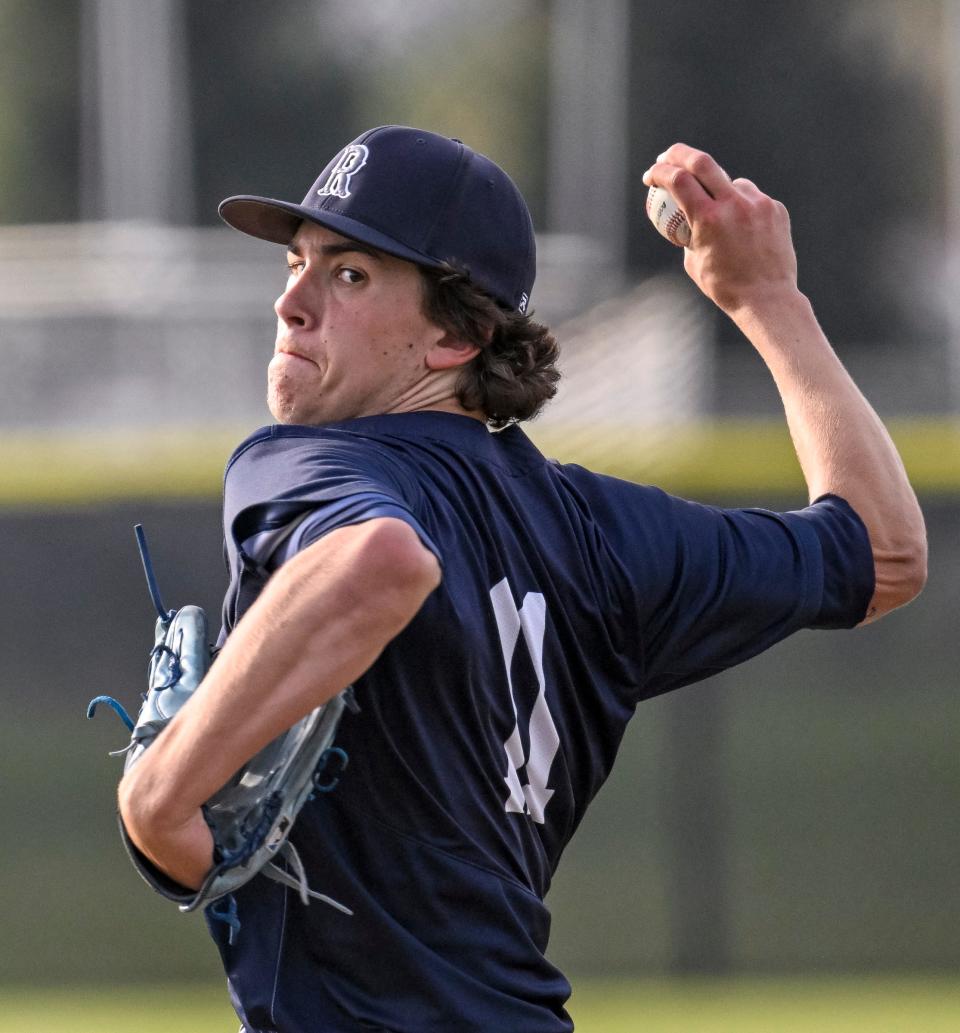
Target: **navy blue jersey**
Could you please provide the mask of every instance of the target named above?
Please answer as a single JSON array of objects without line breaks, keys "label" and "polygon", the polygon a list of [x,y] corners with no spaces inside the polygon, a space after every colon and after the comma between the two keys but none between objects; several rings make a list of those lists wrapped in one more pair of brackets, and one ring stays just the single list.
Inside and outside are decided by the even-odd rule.
[{"label": "navy blue jersey", "polygon": [[407,521],[442,564],[442,583],[354,688],[362,711],[344,716],[337,739],[351,761],[336,790],[306,805],[291,836],[314,886],[354,909],[352,918],[316,903],[305,908],[292,891],[258,877],[236,894],[242,930],[232,946],[213,923],[239,1013],[251,1032],[332,1033],[359,1030],[557,1033],[573,1029],[564,1009],[570,986],[545,957],[551,919],[542,901],[565,846],[612,767],[626,725],[638,702],[742,662],[801,627],[849,627],[862,620],[873,591],[873,563],[866,528],[845,501],[830,495],[795,513],[719,509],[545,459],[517,426],[494,435],[469,416],[424,412],[362,418],[320,428],[271,426],[251,435],[230,458],[225,483],[225,532],[232,580],[223,611],[227,635],[280,561],[336,527],[388,515]]}]

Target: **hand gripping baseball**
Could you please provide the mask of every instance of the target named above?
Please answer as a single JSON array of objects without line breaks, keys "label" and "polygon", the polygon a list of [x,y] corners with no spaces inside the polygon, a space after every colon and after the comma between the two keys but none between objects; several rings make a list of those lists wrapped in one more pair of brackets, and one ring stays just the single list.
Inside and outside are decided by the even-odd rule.
[{"label": "hand gripping baseball", "polygon": [[789,217],[784,205],[762,193],[751,181],[740,178],[732,180],[710,155],[678,142],[665,151],[643,175],[644,184],[666,189],[686,215],[691,227],[691,241],[684,253],[684,268],[705,295],[731,316],[746,307],[764,305],[797,291],[796,259],[791,237]]}]

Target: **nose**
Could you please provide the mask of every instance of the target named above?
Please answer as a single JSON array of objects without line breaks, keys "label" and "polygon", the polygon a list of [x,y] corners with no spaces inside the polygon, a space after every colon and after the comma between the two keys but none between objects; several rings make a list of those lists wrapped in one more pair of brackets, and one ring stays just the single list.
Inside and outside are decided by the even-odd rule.
[{"label": "nose", "polygon": [[316,319],[317,300],[308,289],[306,274],[302,273],[298,275],[290,275],[285,289],[277,299],[274,305],[274,309],[280,321],[288,327],[306,328]]}]

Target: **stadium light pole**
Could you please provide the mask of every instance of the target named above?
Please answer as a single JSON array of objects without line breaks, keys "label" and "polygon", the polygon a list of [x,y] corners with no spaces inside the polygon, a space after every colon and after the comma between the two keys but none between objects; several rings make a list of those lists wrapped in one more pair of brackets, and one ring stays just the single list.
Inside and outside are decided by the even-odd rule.
[{"label": "stadium light pole", "polygon": [[630,222],[628,180],[628,108],[629,0],[596,0],[588,5],[577,0],[555,0],[550,11],[550,120],[547,201],[547,224],[551,233],[572,234],[594,238],[603,244],[612,270],[622,277],[626,263],[627,229]]},{"label": "stadium light pole", "polygon": [[194,199],[187,53],[182,0],[83,0],[81,38],[82,125],[81,130],[81,211],[84,219],[126,220],[137,219],[160,223],[191,223],[194,218]]}]

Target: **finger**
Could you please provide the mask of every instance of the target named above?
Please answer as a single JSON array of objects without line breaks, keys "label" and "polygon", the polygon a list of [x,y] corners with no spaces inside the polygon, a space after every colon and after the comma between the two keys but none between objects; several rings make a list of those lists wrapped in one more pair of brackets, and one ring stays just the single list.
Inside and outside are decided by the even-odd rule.
[{"label": "finger", "polygon": [[779,201],[762,192],[751,180],[744,178],[738,178],[731,183],[734,189],[757,210],[762,210],[766,207],[777,218],[789,222],[789,215],[785,206]]},{"label": "finger", "polygon": [[759,197],[762,193],[752,180],[740,177],[732,181],[732,186],[736,188],[739,192],[745,196],[754,197]]},{"label": "finger", "polygon": [[658,162],[665,162],[681,167],[694,176],[710,196],[716,199],[730,192],[731,186],[731,179],[710,154],[681,143],[675,143],[662,154],[658,156]]},{"label": "finger", "polygon": [[656,186],[664,188],[673,198],[677,204],[691,220],[696,220],[704,207],[712,202],[712,197],[696,177],[686,170],[675,165],[663,162],[657,162],[643,174],[643,182],[648,186]]}]

